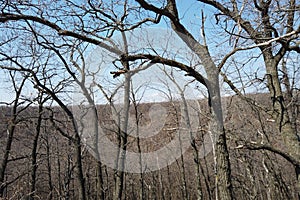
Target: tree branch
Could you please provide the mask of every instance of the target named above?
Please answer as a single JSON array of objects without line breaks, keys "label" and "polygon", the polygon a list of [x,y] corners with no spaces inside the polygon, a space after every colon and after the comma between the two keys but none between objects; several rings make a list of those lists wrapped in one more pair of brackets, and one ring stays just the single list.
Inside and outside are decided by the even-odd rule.
[{"label": "tree branch", "polygon": [[262,145],[254,143],[246,143],[248,144],[240,145],[235,149],[243,149],[241,148],[252,150],[266,150],[281,156],[282,157],[295,166],[300,167],[300,161],[295,159],[286,153],[280,150],[268,145],[264,144]]},{"label": "tree branch", "polygon": [[61,27],[54,23],[47,20],[46,19],[30,15],[11,14],[9,13],[1,13],[0,16],[0,22],[4,23],[9,21],[13,21],[26,20],[33,21],[41,24],[51,28],[56,31],[59,35],[63,36],[67,36],[82,40],[83,41],[88,42],[92,44],[98,45],[107,50],[120,56],[123,52],[118,49],[112,47],[103,42],[100,41],[75,32],[67,30],[62,29]]},{"label": "tree branch", "polygon": [[220,11],[227,16],[231,17],[235,22],[240,24],[243,29],[248,33],[251,38],[253,38],[256,43],[257,43],[260,41],[256,39],[259,34],[259,32],[258,32],[254,29],[249,21],[245,21],[236,11],[232,11],[230,10],[220,3],[214,0],[198,0],[198,1],[212,6]]},{"label": "tree branch", "polygon": [[166,16],[169,16],[170,14],[165,8],[163,9],[157,7],[153,5],[148,3],[144,0],[136,0],[141,6],[142,7],[146,10],[152,11],[152,12]]},{"label": "tree branch", "polygon": [[121,60],[128,61],[134,61],[140,59],[147,59],[151,61],[151,63],[155,64],[156,63],[168,65],[179,69],[187,73],[186,76],[190,76],[193,77],[202,84],[206,87],[208,87],[208,80],[199,73],[194,69],[191,67],[184,64],[171,59],[164,58],[162,57],[149,54],[138,54],[134,55],[123,55],[121,56]]}]

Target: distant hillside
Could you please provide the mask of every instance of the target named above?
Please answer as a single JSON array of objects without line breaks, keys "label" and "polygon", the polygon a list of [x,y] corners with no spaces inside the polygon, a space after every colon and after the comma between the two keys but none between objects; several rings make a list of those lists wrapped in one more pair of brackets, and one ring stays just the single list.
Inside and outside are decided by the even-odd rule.
[{"label": "distant hillside", "polygon": [[[235,96],[223,97],[224,124],[227,135],[227,142],[230,154],[235,199],[266,199],[271,195],[273,199],[296,199],[296,182],[293,166],[281,157],[267,151],[261,150],[255,151],[237,147],[248,142],[265,143],[270,142],[280,148],[285,148],[280,141],[280,136],[270,116],[260,108]],[[203,142],[208,133],[209,110],[207,100],[194,101],[197,105],[199,122],[196,130],[194,144],[183,154],[182,158],[177,159],[173,164],[158,171],[148,172],[142,176],[138,174],[126,173],[124,199],[138,199],[140,187],[144,187],[148,199],[181,199],[184,183],[188,191],[190,199],[194,199],[197,192],[195,170],[199,170],[201,174],[201,182],[204,199],[212,199],[214,194],[214,154],[210,151],[203,159],[195,160],[195,148],[198,152],[203,151]],[[47,107],[42,114],[42,123],[37,148],[37,189],[36,194],[37,198],[47,199],[50,195],[52,199],[78,199],[78,181],[76,177],[76,156],[75,151],[76,145],[55,128],[49,119],[52,114],[58,126],[67,135],[73,137],[74,131],[69,120],[59,107]],[[7,170],[5,172],[7,186],[4,191],[8,199],[24,199],[29,192],[32,168],[31,164],[32,158],[33,141],[36,135],[36,131],[38,112],[37,107],[28,107],[18,114]],[[151,152],[157,150],[171,142],[180,127],[180,120],[183,115],[180,102],[162,102],[160,103],[140,103],[136,108],[131,105],[130,110],[131,119],[136,119],[140,127],[147,127],[150,123],[150,111],[155,104],[165,108],[167,112],[167,119],[160,119],[165,122],[162,128],[155,134],[149,138],[143,138],[139,140],[140,150],[137,144],[137,137],[128,136],[127,150],[134,152]],[[82,151],[82,157],[86,189],[90,199],[96,199],[97,169],[97,161],[83,144]],[[101,127],[111,141],[117,144],[118,132],[118,127],[113,118],[109,105],[98,105],[98,110]],[[0,158],[3,157],[8,136],[7,129],[11,121],[11,108],[1,106],[0,111]],[[111,199],[113,193],[114,177],[114,170],[103,165],[103,171],[102,175],[106,199]],[[256,101],[268,110],[272,103],[270,98],[265,94],[250,94],[246,96]],[[298,114],[295,123],[300,124]],[[297,95],[294,100],[299,100]],[[20,107],[19,112],[24,108]]]}]

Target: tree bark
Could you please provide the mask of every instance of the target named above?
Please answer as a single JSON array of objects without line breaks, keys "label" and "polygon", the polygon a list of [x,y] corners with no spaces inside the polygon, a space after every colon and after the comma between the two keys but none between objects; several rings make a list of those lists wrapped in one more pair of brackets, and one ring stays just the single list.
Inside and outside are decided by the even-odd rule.
[{"label": "tree bark", "polygon": [[[292,124],[292,120],[290,120],[289,114],[285,104],[286,104],[283,94],[279,78],[278,71],[278,63],[273,56],[269,53],[263,53],[266,66],[268,86],[269,91],[273,106],[273,117],[277,125],[278,129],[281,134],[282,140],[285,147],[285,151],[288,155],[297,160],[300,160],[300,143],[297,136],[297,132],[294,125]],[[298,181],[298,196],[300,196],[300,179],[298,170],[297,170],[300,166],[295,166],[296,170],[296,177]]]},{"label": "tree bark", "polygon": [[76,132],[75,137],[75,141],[74,146],[75,144],[76,163],[77,175],[79,183],[79,199],[82,200],[86,200],[85,180],[84,177],[82,163],[82,157],[81,153],[82,151],[81,144],[81,140],[79,135],[77,131]]},{"label": "tree bark", "polygon": [[[115,173],[115,188],[114,192],[113,199],[116,200],[122,199],[123,188],[124,182],[124,166],[126,157],[127,137],[127,132],[129,115],[130,97],[130,82],[131,74],[127,73],[123,76],[125,76],[124,91],[124,99],[123,103],[124,103],[123,109],[121,114],[121,118],[118,130],[119,150],[117,160],[117,170]],[[128,63],[124,63],[125,68],[129,69],[128,68]]]},{"label": "tree bark", "polygon": [[38,167],[37,160],[37,149],[39,138],[40,133],[41,129],[42,118],[43,106],[42,99],[42,94],[39,95],[41,95],[39,98],[38,117],[36,127],[35,137],[34,137],[32,149],[31,156],[31,180],[30,193],[29,198],[33,200],[36,192],[36,172]]}]

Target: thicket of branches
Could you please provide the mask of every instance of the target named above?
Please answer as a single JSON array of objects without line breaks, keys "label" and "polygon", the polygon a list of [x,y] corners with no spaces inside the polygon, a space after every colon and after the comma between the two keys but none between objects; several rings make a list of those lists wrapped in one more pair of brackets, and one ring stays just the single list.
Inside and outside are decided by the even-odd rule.
[{"label": "thicket of branches", "polygon": [[[0,46],[0,71],[4,88],[10,97],[1,102],[0,123],[1,152],[0,175],[0,197],[6,199],[178,199],[300,199],[299,80],[299,3],[295,0],[280,0],[225,1],[203,0],[188,2],[189,7],[180,1],[171,0],[155,1],[138,0],[134,1],[58,0],[30,1],[1,1],[0,24],[1,33]],[[130,120],[135,119],[135,128],[148,123],[151,103],[144,103],[131,79],[153,68],[159,68],[159,73],[165,78],[161,82],[169,101],[161,104],[169,109],[165,124],[154,141],[164,145],[174,138],[175,130],[180,128],[178,120],[184,117],[191,148],[171,165],[153,172],[133,174],[124,172],[127,149],[139,152],[148,151],[143,140],[130,136]],[[158,26],[168,29],[193,53],[184,58],[171,49],[145,45],[136,50],[129,37],[134,30],[143,32],[134,42],[138,43],[147,37],[148,29]],[[104,149],[95,141],[102,140],[98,124],[103,128],[110,139],[120,147],[116,155],[118,170],[110,168],[101,162],[100,155]],[[88,116],[90,127],[93,133],[92,142],[88,145],[82,136],[85,125],[78,123],[78,110],[71,108],[74,87],[80,92],[87,106],[78,105],[84,112],[80,117]],[[197,109],[199,124],[196,128],[189,118],[188,99],[184,92],[190,83],[195,84],[195,94],[203,93],[207,98],[192,104]],[[200,156],[207,133],[212,137],[212,152],[205,156]],[[183,103],[179,105],[169,83],[174,85]],[[105,64],[89,70],[93,59]],[[107,103],[99,106],[95,95],[101,95]],[[223,97],[221,79],[230,97]],[[136,135],[143,134],[143,128],[136,128]],[[100,50],[96,57],[89,56],[96,49]],[[152,143],[148,148],[158,148]],[[116,96],[122,90],[122,97]],[[141,159],[139,165],[144,170]],[[185,80],[184,84],[179,79]]]}]

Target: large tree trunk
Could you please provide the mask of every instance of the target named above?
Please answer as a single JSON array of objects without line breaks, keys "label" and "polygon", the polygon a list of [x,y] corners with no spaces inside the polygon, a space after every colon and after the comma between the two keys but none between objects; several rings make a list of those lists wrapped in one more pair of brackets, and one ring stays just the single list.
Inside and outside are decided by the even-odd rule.
[{"label": "large tree trunk", "polygon": [[[263,55],[266,67],[267,75],[268,87],[273,105],[273,117],[275,121],[279,131],[282,138],[282,141],[285,147],[284,151],[288,155],[296,160],[300,160],[300,143],[298,139],[297,132],[294,125],[293,126],[292,121],[289,116],[288,110],[286,106],[286,102],[282,91],[281,84],[279,79],[278,70],[278,66],[279,60],[274,58],[271,52],[265,50]],[[298,195],[300,198],[300,187],[299,166],[295,166],[296,170],[296,177],[298,181]]]},{"label": "large tree trunk", "polygon": [[226,142],[226,137],[225,130],[223,124],[223,116],[222,109],[218,75],[217,70],[213,70],[214,68],[208,70],[209,89],[211,105],[210,111],[211,113],[211,121],[209,122],[209,126],[211,133],[213,137],[213,144],[215,145],[214,152],[215,150],[216,169],[216,175],[215,180],[217,192],[216,199],[228,200],[233,199],[232,191],[231,172],[230,166],[229,155]]},{"label": "large tree trunk", "polygon": [[229,155],[226,143],[226,138],[225,131],[223,125],[223,117],[221,101],[220,93],[219,78],[219,71],[217,67],[213,61],[208,48],[206,44],[206,40],[204,31],[203,30],[204,41],[204,45],[200,44],[193,36],[180,22],[177,9],[175,0],[168,0],[167,9],[173,15],[168,17],[170,18],[172,27],[173,29],[178,35],[187,45],[191,50],[195,52],[197,56],[201,59],[203,66],[207,75],[207,82],[201,84],[205,84],[207,87],[209,95],[209,104],[211,108],[211,119],[210,123],[211,133],[215,139],[214,143],[216,145],[213,150],[216,156],[216,179],[216,200],[219,196],[222,200],[233,199],[232,192],[231,172],[230,167]]}]

